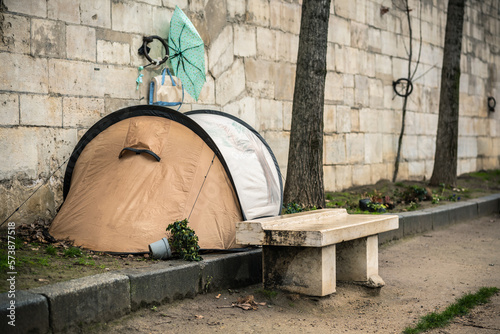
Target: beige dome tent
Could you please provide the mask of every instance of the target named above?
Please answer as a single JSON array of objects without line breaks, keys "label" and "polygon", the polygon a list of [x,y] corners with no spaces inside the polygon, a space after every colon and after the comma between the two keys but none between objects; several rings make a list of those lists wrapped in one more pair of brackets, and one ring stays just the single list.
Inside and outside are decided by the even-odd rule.
[{"label": "beige dome tent", "polygon": [[70,239],[78,246],[98,251],[127,253],[148,252],[148,245],[166,236],[166,227],[174,221],[189,218],[190,227],[194,229],[199,238],[201,249],[226,249],[239,247],[235,241],[235,225],[237,221],[279,214],[282,206],[282,186],[279,168],[269,147],[258,133],[244,122],[224,113],[209,111],[192,112],[187,116],[164,107],[147,105],[125,108],[103,118],[87,131],[75,148],[66,168],[63,193],[65,200],[48,231],[57,239]]}]

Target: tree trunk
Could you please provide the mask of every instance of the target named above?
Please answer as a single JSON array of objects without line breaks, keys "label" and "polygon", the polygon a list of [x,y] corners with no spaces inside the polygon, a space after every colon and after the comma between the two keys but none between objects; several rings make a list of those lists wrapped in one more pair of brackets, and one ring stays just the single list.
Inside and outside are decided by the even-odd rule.
[{"label": "tree trunk", "polygon": [[460,65],[461,50],[462,46],[463,23],[465,4],[465,0],[449,0],[448,7],[444,49],[443,54],[443,63],[441,77],[441,84],[439,108],[438,127],[436,141],[436,148],[434,166],[432,176],[430,180],[430,185],[438,185],[442,183],[448,185],[455,186],[457,178],[457,157],[458,135],[459,107]]},{"label": "tree trunk", "polygon": [[284,193],[284,202],[289,203],[293,202],[306,207],[325,207],[325,199],[323,177],[323,126],[324,95],[326,71],[326,62],[328,27],[330,12],[330,0],[303,0],[302,12],[294,95],[293,100],[291,130],[286,182]]}]

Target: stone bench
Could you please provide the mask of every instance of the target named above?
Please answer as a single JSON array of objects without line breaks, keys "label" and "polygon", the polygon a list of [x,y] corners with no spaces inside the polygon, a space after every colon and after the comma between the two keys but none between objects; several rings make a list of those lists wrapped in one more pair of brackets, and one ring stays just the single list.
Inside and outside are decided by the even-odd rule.
[{"label": "stone bench", "polygon": [[377,215],[359,214],[351,215],[344,209],[323,209],[294,214],[239,222],[236,226],[236,242],[243,245],[261,245],[263,261],[263,284],[266,289],[274,288],[314,296],[326,296],[336,291],[336,279],[368,283],[376,288],[385,284],[378,274],[378,233],[398,229],[398,215]]}]

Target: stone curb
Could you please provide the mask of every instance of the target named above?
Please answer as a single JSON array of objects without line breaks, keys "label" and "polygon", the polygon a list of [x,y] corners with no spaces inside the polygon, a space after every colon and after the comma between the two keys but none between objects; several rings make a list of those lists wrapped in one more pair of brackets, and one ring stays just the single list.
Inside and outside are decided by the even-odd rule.
[{"label": "stone curb", "polygon": [[[86,324],[111,320],[143,307],[160,304],[210,291],[251,285],[262,281],[262,261],[260,248],[248,251],[228,254],[206,255],[203,261],[192,263],[176,260],[159,263],[151,267],[136,269],[128,269],[85,277],[24,291],[17,291],[14,299],[9,297],[9,293],[0,294],[0,333],[50,333],[71,332]],[[379,234],[379,244],[416,234],[437,229],[447,225],[500,212],[500,193],[477,199],[445,205],[419,211],[399,213],[399,229]],[[15,300],[15,327],[8,325],[11,300]]]}]

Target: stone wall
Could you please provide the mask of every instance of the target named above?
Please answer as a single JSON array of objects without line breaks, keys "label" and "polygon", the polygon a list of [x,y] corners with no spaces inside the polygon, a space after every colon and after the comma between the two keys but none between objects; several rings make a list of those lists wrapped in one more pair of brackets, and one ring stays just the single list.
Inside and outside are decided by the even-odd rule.
[{"label": "stone wall", "polygon": [[[204,108],[221,110],[240,117],[261,132],[272,148],[285,176],[301,13],[301,0],[4,0],[0,15],[0,61],[2,68],[0,79],[0,199],[1,222],[40,186],[40,188],[11,220],[28,221],[37,216],[52,217],[61,201],[64,164],[79,139],[91,125],[104,116],[123,107],[147,103],[147,83],[136,89],[137,67],[148,62],[137,53],[144,35],[167,36],[170,19],[177,4],[190,17],[205,42],[206,48],[207,81],[197,102],[187,96],[181,111]],[[392,178],[400,125],[403,99],[393,93],[392,82],[406,75],[408,68],[408,26],[405,14],[396,7],[397,1],[367,0],[332,0],[328,45],[325,105],[324,167],[326,190],[336,190]],[[488,95],[500,100],[500,10],[498,1],[467,1],[463,42],[459,142],[459,174],[476,170],[499,168],[500,126],[499,106],[496,113],[489,113],[486,104]],[[416,62],[421,31],[422,47],[412,95],[409,100],[399,179],[428,179],[432,172],[438,114],[440,74],[446,17],[445,0],[410,1],[414,52],[412,67]],[[161,70],[149,67],[143,72],[145,84]],[[162,49],[153,43],[152,55],[161,56]]]}]

